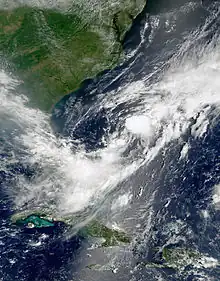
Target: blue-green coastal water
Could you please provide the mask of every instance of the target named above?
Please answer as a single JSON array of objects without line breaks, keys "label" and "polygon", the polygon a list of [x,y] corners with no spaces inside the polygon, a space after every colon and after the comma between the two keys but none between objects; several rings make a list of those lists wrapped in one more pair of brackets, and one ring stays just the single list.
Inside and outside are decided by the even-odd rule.
[{"label": "blue-green coastal water", "polygon": [[[123,43],[127,54],[127,60],[116,68],[88,81],[76,92],[64,97],[54,108],[51,114],[29,107],[25,97],[17,94],[19,79],[2,70],[1,75],[0,139],[1,143],[0,157],[1,217],[0,247],[1,251],[0,276],[3,281],[25,280],[107,280],[215,280],[219,279],[219,194],[219,132],[220,74],[219,39],[219,1],[184,1],[164,3],[151,2],[135,20]],[[86,238],[76,233],[82,225],[95,218],[110,228],[124,230],[132,242],[111,247],[100,247],[100,239]],[[11,222],[11,215],[23,211],[35,211],[40,209],[58,218],[76,218],[69,227],[58,220],[54,227],[40,230],[35,229],[19,228]],[[168,257],[169,250],[175,255],[173,259]]]}]

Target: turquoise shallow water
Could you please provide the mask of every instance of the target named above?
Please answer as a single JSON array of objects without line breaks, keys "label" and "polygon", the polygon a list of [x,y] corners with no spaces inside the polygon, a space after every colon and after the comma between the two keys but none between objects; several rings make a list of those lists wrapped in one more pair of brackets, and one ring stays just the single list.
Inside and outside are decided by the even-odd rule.
[{"label": "turquoise shallow water", "polygon": [[[127,280],[218,280],[219,272],[219,189],[219,86],[219,2],[199,1],[182,1],[173,3],[169,1],[166,5],[151,3],[135,21],[124,42],[128,57],[124,64],[111,71],[107,71],[93,80],[85,81],[84,86],[76,92],[64,97],[55,107],[52,116],[27,108],[22,100],[13,98],[17,86],[8,81],[10,77],[2,75],[2,106],[0,127],[1,131],[1,167],[0,176],[1,198],[1,228],[0,245],[1,251],[0,276],[3,281],[26,280]],[[64,215],[82,212],[83,220],[95,215],[106,224],[123,227],[133,240],[131,245],[106,249],[91,247],[94,242],[70,233],[61,222],[51,228],[38,230],[18,228],[11,223],[10,218],[14,211],[46,206]],[[179,247],[192,249],[200,252],[204,258],[197,264],[187,264],[178,271],[171,268],[145,267],[145,264],[165,265],[161,252],[164,247]],[[91,269],[91,264],[99,264],[98,268]]]}]

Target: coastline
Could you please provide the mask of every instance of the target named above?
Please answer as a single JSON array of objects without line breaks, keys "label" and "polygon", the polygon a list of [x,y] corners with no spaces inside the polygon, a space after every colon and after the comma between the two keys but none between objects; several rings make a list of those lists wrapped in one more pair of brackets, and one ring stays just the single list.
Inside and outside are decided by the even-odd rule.
[{"label": "coastline", "polygon": [[42,110],[50,113],[53,107],[62,97],[79,89],[89,80],[96,79],[108,71],[113,69],[123,62],[126,56],[123,44],[124,39],[127,33],[132,27],[136,17],[139,13],[134,17],[126,12],[121,13],[117,12],[114,17],[113,26],[100,26],[99,30],[97,29],[99,21],[92,26],[88,21],[77,15],[77,13],[61,13],[57,11],[30,7],[25,6],[11,10],[0,10],[3,19],[0,30],[1,36],[1,43],[0,52],[5,70],[9,72],[23,80],[23,84],[18,88],[19,93],[27,95],[30,101],[29,104]]}]

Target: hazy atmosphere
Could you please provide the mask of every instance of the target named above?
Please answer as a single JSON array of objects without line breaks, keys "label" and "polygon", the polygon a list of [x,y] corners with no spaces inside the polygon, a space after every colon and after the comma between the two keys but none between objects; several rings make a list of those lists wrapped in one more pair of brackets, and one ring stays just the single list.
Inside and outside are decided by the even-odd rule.
[{"label": "hazy atmosphere", "polygon": [[220,281],[220,118],[220,1],[198,0],[105,0],[21,1],[0,0],[0,227],[0,281],[210,281]]}]

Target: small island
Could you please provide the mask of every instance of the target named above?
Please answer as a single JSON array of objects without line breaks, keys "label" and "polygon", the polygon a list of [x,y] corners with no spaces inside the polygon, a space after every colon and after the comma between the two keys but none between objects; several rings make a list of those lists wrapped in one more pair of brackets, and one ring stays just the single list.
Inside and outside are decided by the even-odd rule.
[{"label": "small island", "polygon": [[[104,240],[100,242],[100,247],[107,247],[118,246],[122,244],[128,244],[131,242],[131,238],[127,234],[122,231],[110,228],[101,223],[97,220],[93,219],[80,227],[77,232],[76,235],[86,239],[93,238],[99,238]],[[38,212],[34,213],[30,212],[23,212],[14,214],[11,218],[12,222],[13,223],[20,227],[28,229],[39,229],[50,228],[55,226],[57,222],[61,222],[67,227],[71,228],[74,223],[74,217],[70,218],[71,217],[65,218],[60,218],[58,219],[44,213]]]}]

